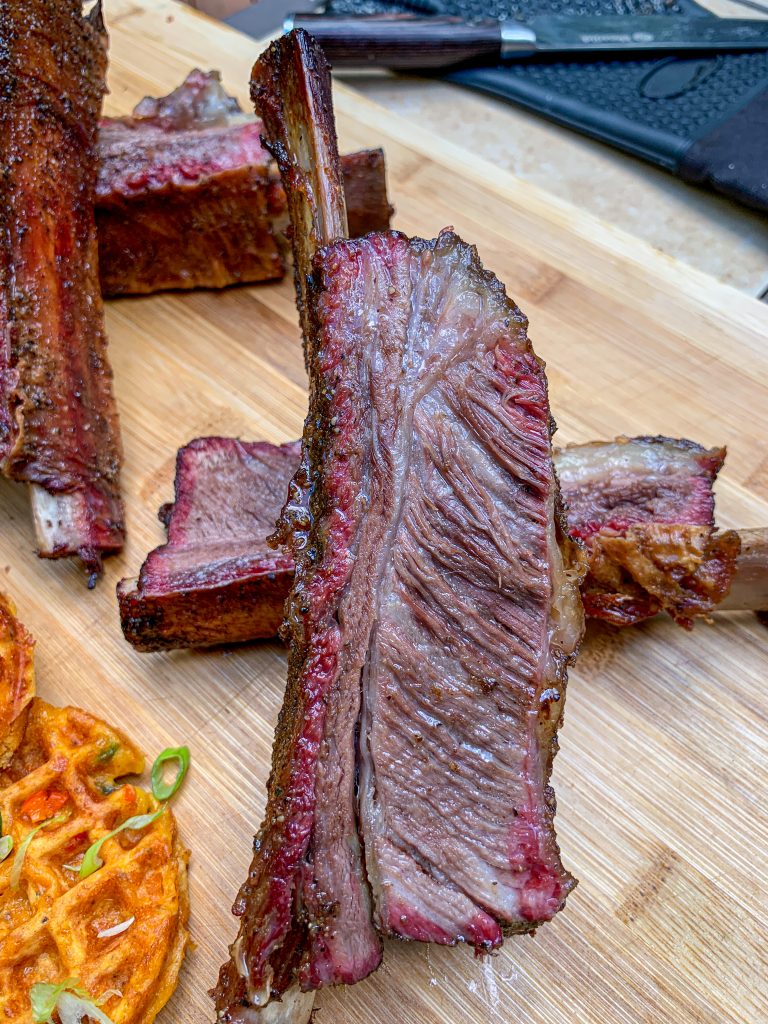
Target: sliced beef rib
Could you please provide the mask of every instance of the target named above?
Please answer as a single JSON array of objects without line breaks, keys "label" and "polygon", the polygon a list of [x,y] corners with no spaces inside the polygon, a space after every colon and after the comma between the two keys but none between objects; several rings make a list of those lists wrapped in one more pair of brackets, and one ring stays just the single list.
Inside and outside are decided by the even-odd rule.
[{"label": "sliced beef rib", "polygon": [[[574,881],[561,864],[553,827],[554,799],[548,780],[565,696],[566,669],[581,637],[582,614],[570,543],[563,535],[550,443],[551,422],[544,369],[528,342],[525,318],[471,248],[448,229],[430,242],[390,233],[333,242],[315,252],[303,297],[311,398],[300,464],[282,526],[296,556],[296,577],[287,608],[291,645],[288,687],[276,735],[266,817],[255,842],[252,868],[235,905],[241,928],[215,992],[220,1021],[258,1020],[274,998],[366,976],[381,959],[378,933],[447,944],[465,940],[486,951],[499,945],[505,932],[531,931],[558,911]],[[291,212],[299,249],[312,231],[339,220],[311,207],[324,201],[316,189],[305,189],[312,150],[328,157],[328,194],[337,193],[328,65],[309,37],[298,31],[274,44],[254,69],[254,92],[289,195],[297,182],[302,193]]]},{"label": "sliced beef rib", "polygon": [[[142,99],[130,117],[103,119],[99,145],[100,163],[96,194],[100,278],[104,295],[149,293],[164,289],[217,288],[240,283],[276,280],[285,274],[286,197],[273,161],[261,144],[262,124],[241,112],[236,100],[223,90],[218,72],[193,71],[168,97]],[[342,157],[342,169],[349,202],[350,230],[353,236],[388,228],[391,211],[386,192],[384,155],[381,150],[369,150]]]},{"label": "sliced beef rib", "polygon": [[661,437],[618,438],[614,441],[571,446],[556,453],[556,465],[568,514],[569,532],[585,543],[589,558],[589,573],[581,589],[586,613],[618,625],[630,625],[666,610],[680,625],[690,628],[694,617],[709,614],[728,594],[738,568],[740,537],[735,531],[715,532],[713,484],[725,458],[725,449],[706,449],[690,441]]},{"label": "sliced beef rib", "polygon": [[3,5],[0,20],[1,142],[0,211],[0,462],[7,477],[30,484],[39,552],[44,557],[80,556],[93,583],[100,571],[102,555],[121,549],[124,539],[124,516],[119,487],[121,448],[97,270],[97,247],[94,211],[97,124],[105,87],[106,40],[99,3],[84,18],[81,0],[26,0]]},{"label": "sliced beef rib", "polygon": [[[713,532],[713,482],[725,450],[706,450],[691,442],[666,438],[619,438],[614,441],[574,445],[554,452],[570,533],[585,542],[592,570],[581,587],[588,614],[620,626],[630,625],[664,609],[697,617],[721,610],[758,610],[768,608],[768,530]],[[278,446],[217,438],[215,501],[209,501],[208,489],[194,486],[198,474],[185,473],[186,459],[179,458],[176,483],[177,505],[184,503],[189,515],[206,522],[210,540],[204,535],[194,541],[195,572],[178,590],[169,574],[155,589],[137,580],[123,581],[119,589],[123,631],[129,641],[141,651],[224,644],[275,636],[282,620],[283,606],[293,578],[293,558],[284,548],[280,572],[273,572],[275,553],[265,539],[278,515],[294,465],[284,453],[296,450],[295,463],[301,446]],[[213,539],[231,528],[236,521],[245,559],[221,562]],[[682,604],[675,598],[683,564],[690,579]],[[263,468],[255,477],[244,451],[259,459]],[[198,439],[186,448],[206,447],[211,439]],[[210,600],[220,593],[216,614],[211,613]],[[253,506],[261,510],[263,522],[250,516]],[[675,557],[662,557],[662,539]],[[269,568],[270,587],[264,586],[264,568]],[[659,594],[645,589],[644,580]]]}]

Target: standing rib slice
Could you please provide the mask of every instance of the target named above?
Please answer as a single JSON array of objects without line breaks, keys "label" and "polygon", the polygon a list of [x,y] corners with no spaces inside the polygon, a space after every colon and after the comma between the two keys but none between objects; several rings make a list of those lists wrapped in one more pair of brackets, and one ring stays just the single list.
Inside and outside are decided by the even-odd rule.
[{"label": "standing rib slice", "polygon": [[102,556],[121,549],[124,538],[123,510],[119,490],[121,451],[100,294],[94,212],[97,125],[105,84],[106,40],[98,4],[87,18],[83,17],[80,0],[27,0],[0,3],[0,79],[4,91],[0,115],[0,223],[3,229],[0,244],[0,459],[6,476],[31,484],[32,504],[40,555],[45,557],[80,556],[94,580],[100,570]]},{"label": "standing rib slice", "polygon": [[379,934],[444,943],[471,942],[479,952],[496,948],[506,933],[531,931],[560,910],[574,881],[562,866],[553,826],[554,804],[549,778],[565,693],[566,669],[582,634],[582,616],[572,544],[564,537],[550,443],[551,424],[544,367],[530,346],[525,318],[471,248],[448,228],[431,241],[385,232],[354,241],[322,238],[342,229],[334,210],[338,170],[326,65],[310,38],[299,31],[273,45],[254,70],[254,94],[281,169],[293,219],[298,283],[310,378],[310,403],[298,472],[281,523],[296,558],[295,583],[286,608],[291,642],[288,685],[276,735],[266,817],[256,840],[250,873],[234,907],[242,925],[215,995],[220,1021],[292,1020],[310,1004],[299,996],[327,984],[358,982],[379,964]]}]

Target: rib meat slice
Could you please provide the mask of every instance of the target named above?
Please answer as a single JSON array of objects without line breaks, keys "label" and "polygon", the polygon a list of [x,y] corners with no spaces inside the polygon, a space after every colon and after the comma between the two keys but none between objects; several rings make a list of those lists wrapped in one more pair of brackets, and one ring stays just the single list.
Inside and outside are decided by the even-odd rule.
[{"label": "rib meat slice", "polygon": [[177,453],[174,503],[162,507],[159,514],[168,531],[168,543],[150,553],[137,578],[122,580],[117,588],[123,634],[139,650],[146,651],[237,642],[276,635],[282,621],[284,604],[293,578],[293,557],[269,547],[265,539],[273,531],[301,452],[299,442],[279,446],[219,437],[197,438]]},{"label": "rib meat slice", "polygon": [[363,689],[360,749],[360,800],[367,872],[375,896],[377,926],[390,935],[439,942],[471,941],[480,949],[500,944],[503,930],[526,931],[555,915],[573,883],[561,866],[552,823],[554,800],[548,785],[554,738],[563,706],[566,664],[580,637],[581,610],[575,585],[566,575],[550,446],[550,421],[544,370],[526,338],[526,321],[497,280],[481,267],[475,251],[447,230],[431,243],[392,235],[364,245],[350,242],[318,254],[320,336],[316,387],[342,392],[328,410],[345,439],[331,442],[322,463],[345,465],[344,443],[362,447],[359,472],[351,479],[361,505],[370,507],[355,536],[355,563],[338,616],[343,623],[352,608],[364,609],[354,667]]},{"label": "rib meat slice", "polygon": [[563,496],[568,508],[569,532],[585,542],[597,532],[608,530],[621,534],[632,526],[657,523],[712,526],[714,514],[713,485],[725,459],[726,448],[706,449],[692,441],[662,437],[621,437],[612,440],[573,445],[555,451],[555,461]]},{"label": "rib meat slice", "polygon": [[[581,636],[582,616],[570,544],[562,535],[550,443],[551,426],[544,369],[527,340],[525,319],[472,249],[448,229],[431,242],[391,232],[328,245],[318,251],[303,299],[311,395],[300,470],[282,522],[296,553],[296,580],[287,606],[291,640],[288,686],[276,736],[266,818],[255,843],[255,857],[234,910],[243,918],[231,961],[223,967],[216,995],[220,1021],[257,1020],[252,1009],[285,992],[360,979],[378,964],[379,950],[371,919],[385,934],[443,942],[470,941],[481,951],[498,946],[505,931],[529,931],[555,914],[574,882],[561,865],[553,828],[554,798],[548,782],[564,700],[566,669]],[[255,94],[278,83],[284,114],[272,94],[274,118],[262,111],[290,193],[291,177],[301,180],[310,146],[291,148],[284,125],[302,141],[331,136],[326,63],[300,31],[276,43],[254,69]],[[307,243],[308,218],[293,219],[299,246]],[[320,94],[320,104],[306,104],[306,86]],[[286,89],[282,71],[294,66],[293,88]]]},{"label": "rib meat slice", "polygon": [[106,68],[106,41],[99,5],[84,19],[80,0],[30,0],[3,4],[0,20],[0,79],[3,84],[0,131],[3,173],[0,177],[0,336],[0,460],[7,476],[32,484],[32,501],[40,555],[48,557],[80,555],[95,580],[103,554],[119,550],[125,537],[118,479],[121,452],[97,271],[97,247],[93,209],[96,172],[96,133]]},{"label": "rib meat slice", "polygon": [[569,532],[585,543],[589,558],[589,573],[581,589],[586,613],[621,626],[639,622],[665,609],[680,625],[691,628],[693,616],[707,615],[727,596],[736,572],[740,546],[739,535],[734,531],[715,532],[713,484],[725,458],[725,449],[706,449],[690,441],[659,437],[619,438],[614,441],[571,446],[556,453],[556,466],[568,512]]},{"label": "rib meat slice", "polygon": [[[102,120],[100,136],[100,164],[96,196],[100,276],[104,295],[148,293],[170,288],[217,287],[282,278],[285,271],[286,199],[275,165],[260,141],[262,124],[241,112],[236,100],[225,93],[218,73],[193,70],[181,86],[167,96],[141,100],[131,117]],[[350,209],[350,230],[354,236],[388,228],[391,211],[387,198],[383,152],[376,150],[350,154],[341,160]]]}]

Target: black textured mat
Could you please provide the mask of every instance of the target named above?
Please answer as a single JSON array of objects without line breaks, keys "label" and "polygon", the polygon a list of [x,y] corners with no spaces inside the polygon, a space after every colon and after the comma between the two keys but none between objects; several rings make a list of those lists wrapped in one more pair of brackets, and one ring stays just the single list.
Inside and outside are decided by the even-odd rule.
[{"label": "black textured mat", "polygon": [[[768,211],[768,52],[677,59],[529,61],[493,68],[462,70],[446,76],[457,83],[510,100],[555,121],[626,150],[695,183],[711,187],[757,209]],[[523,22],[537,14],[651,14],[712,16],[692,0],[508,0],[411,0],[392,4],[377,0],[328,0],[326,12],[336,14],[409,13],[421,15],[446,14],[467,18],[509,18]]]}]

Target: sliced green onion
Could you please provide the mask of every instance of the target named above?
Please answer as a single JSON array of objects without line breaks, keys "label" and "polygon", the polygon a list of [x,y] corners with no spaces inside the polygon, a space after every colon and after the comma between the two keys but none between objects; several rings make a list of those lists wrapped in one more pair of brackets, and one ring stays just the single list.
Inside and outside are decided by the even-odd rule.
[{"label": "sliced green onion", "polygon": [[[164,801],[168,800],[178,791],[184,780],[190,764],[190,754],[188,746],[173,748],[167,748],[157,757],[153,765],[151,773],[152,791],[155,798]],[[163,775],[164,765],[170,761],[176,761],[179,765],[178,772],[171,783],[164,782]]]},{"label": "sliced green onion", "polygon": [[79,871],[79,879],[84,879],[102,867],[104,862],[100,856],[100,851],[104,843],[124,830],[139,830],[145,828],[157,820],[166,808],[162,806],[154,813],[131,817],[115,829],[89,847],[84,856]]},{"label": "sliced green onion", "polygon": [[43,822],[31,830],[22,841],[17,850],[12,869],[10,883],[12,889],[18,888],[21,878],[23,866],[27,851],[33,839],[41,830],[53,825],[58,825],[63,823],[68,820],[69,815],[66,811]]},{"label": "sliced green onion", "polygon": [[37,1024],[49,1024],[61,994],[68,989],[83,997],[87,997],[87,993],[82,989],[80,980],[75,978],[68,978],[59,984],[39,983],[33,984],[30,990],[30,997],[33,1021]]},{"label": "sliced green onion", "polygon": [[85,997],[65,991],[58,998],[57,1009],[61,1024],[83,1024],[85,1020],[95,1021],[99,1024],[113,1024],[112,1020],[100,1009],[97,1003]]},{"label": "sliced green onion", "polygon": [[30,997],[33,1021],[37,1024],[51,1024],[53,1013],[57,1011],[61,1024],[81,1024],[86,1018],[102,1024],[113,1024],[110,1018],[99,1008],[99,1004],[116,992],[112,990],[96,1002],[92,1001],[79,979],[69,978],[59,984],[37,983],[30,988]]},{"label": "sliced green onion", "polygon": [[96,760],[101,763],[106,763],[112,759],[119,749],[119,743],[115,741],[112,741],[98,754]]},{"label": "sliced green onion", "polygon": [[4,836],[2,828],[2,817],[0,814],[0,862],[4,861],[12,851],[14,843],[12,836]]}]

